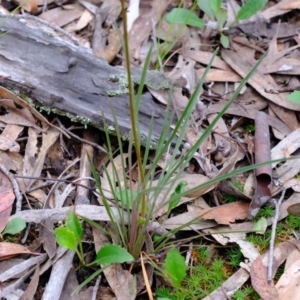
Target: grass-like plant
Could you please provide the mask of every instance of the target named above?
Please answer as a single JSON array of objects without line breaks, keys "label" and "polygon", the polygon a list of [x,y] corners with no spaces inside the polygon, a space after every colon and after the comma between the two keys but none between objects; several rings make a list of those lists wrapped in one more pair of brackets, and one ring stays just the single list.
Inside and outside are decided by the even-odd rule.
[{"label": "grass-like plant", "polygon": [[[178,188],[178,181],[191,159],[202,143],[212,131],[218,121],[236,98],[242,88],[255,70],[259,63],[257,65],[242,82],[231,99],[215,119],[202,134],[194,145],[184,154],[178,157],[177,153],[184,140],[186,130],[189,126],[190,116],[200,95],[205,77],[211,64],[207,68],[206,72],[198,85],[181,117],[180,117],[171,133],[169,129],[172,123],[172,115],[166,112],[165,124],[158,140],[156,150],[150,166],[147,165],[151,142],[151,133],[153,126],[153,119],[151,120],[148,139],[145,147],[142,151],[138,117],[138,109],[149,63],[150,57],[150,52],[147,57],[143,70],[139,88],[137,94],[134,94],[133,85],[131,81],[130,65],[127,66],[129,88],[129,100],[130,106],[132,131],[127,154],[123,153],[123,147],[122,136],[120,132],[116,121],[116,126],[117,136],[122,164],[122,177],[124,184],[120,181],[120,175],[115,165],[110,137],[107,130],[107,151],[114,174],[109,175],[104,166],[104,172],[109,180],[110,188],[115,200],[115,204],[118,211],[118,217],[113,215],[109,201],[106,198],[99,179],[95,169],[92,168],[93,175],[96,180],[97,186],[101,195],[103,203],[110,217],[111,223],[111,227],[114,231],[114,237],[119,237],[117,242],[122,245],[136,258],[138,258],[145,243],[146,234],[148,225],[153,221],[152,217],[158,208],[159,209],[163,206],[169,206],[169,211],[178,203],[178,199],[187,193],[197,190],[202,187],[211,185],[219,181],[250,169],[249,167],[238,170],[211,180],[188,191],[183,189],[176,193],[176,188]],[[157,163],[162,160],[175,139],[177,137],[172,153],[162,175],[156,180],[154,180],[156,173]],[[130,185],[131,174],[129,172],[129,181],[127,171],[132,169],[133,164],[132,159],[134,153],[137,158],[138,172],[138,179],[137,188],[133,191]],[[158,206],[155,202],[162,192],[165,197],[165,201]],[[126,157],[128,157],[129,164],[126,167]],[[126,33],[124,37],[126,44]],[[174,206],[170,205],[174,202]]]},{"label": "grass-like plant", "polygon": [[[116,166],[114,159],[116,146],[109,135],[109,126],[106,126],[107,154],[111,169],[109,173],[105,165],[102,170],[107,179],[114,200],[107,199],[96,170],[91,160],[91,169],[104,206],[110,219],[109,228],[106,233],[112,237],[111,242],[119,246],[125,251],[120,251],[128,258],[138,259],[143,251],[147,251],[146,240],[149,235],[149,226],[153,223],[155,214],[161,207],[167,207],[167,215],[180,201],[181,197],[206,186],[212,185],[220,181],[255,168],[259,165],[245,167],[215,178],[190,190],[186,190],[186,183],[179,180],[192,158],[201,145],[211,133],[218,121],[234,101],[246,83],[255,71],[263,58],[260,59],[252,70],[243,80],[231,98],[218,115],[189,150],[183,154],[178,155],[181,146],[190,123],[190,117],[202,91],[202,86],[214,58],[218,51],[216,50],[213,57],[204,74],[197,86],[180,118],[176,122],[175,127],[170,131],[175,116],[170,111],[171,102],[167,107],[163,128],[155,145],[156,149],[152,152],[152,134],[154,121],[152,117],[149,127],[149,134],[146,142],[142,143],[141,138],[138,115],[139,106],[142,99],[142,93],[145,87],[146,77],[150,62],[151,49],[148,54],[145,61],[137,91],[135,89],[131,74],[125,7],[122,0],[122,11],[124,30],[124,46],[128,83],[131,130],[129,142],[125,149],[121,133],[118,126],[118,121],[114,113],[118,153],[121,158],[121,168]],[[173,246],[171,240],[176,232],[189,225],[190,223],[184,225],[161,237],[154,244],[153,254]],[[176,268],[172,268],[170,261],[166,260],[165,265],[169,278],[177,292],[177,300],[179,296],[179,285],[182,279],[182,274],[176,274]],[[77,253],[83,263],[80,240],[83,236],[77,235],[72,246]],[[169,159],[157,179],[157,164],[164,159],[166,153],[169,153]],[[138,176],[135,188],[133,191],[133,171],[136,163]],[[165,199],[158,206],[156,201],[159,197]],[[70,233],[68,227],[68,222],[64,231]],[[115,263],[121,262],[115,255]],[[178,255],[178,253],[171,253],[171,255]]]}]

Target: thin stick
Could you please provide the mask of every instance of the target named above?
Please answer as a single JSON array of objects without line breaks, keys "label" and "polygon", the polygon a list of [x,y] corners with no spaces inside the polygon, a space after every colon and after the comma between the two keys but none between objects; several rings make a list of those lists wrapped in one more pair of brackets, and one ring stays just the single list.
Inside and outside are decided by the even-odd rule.
[{"label": "thin stick", "polygon": [[97,298],[97,294],[100,284],[102,277],[102,275],[99,275],[97,278],[95,285],[93,288],[92,296],[92,300],[96,300]]},{"label": "thin stick", "polygon": [[0,170],[7,176],[11,183],[17,200],[16,203],[16,213],[21,211],[22,204],[22,200],[23,198],[21,193],[19,189],[18,183],[16,179],[14,177],[9,171],[9,170],[5,168],[3,164],[0,164]]},{"label": "thin stick", "polygon": [[280,206],[285,195],[286,190],[285,187],[282,191],[282,193],[280,199],[277,201],[275,201],[275,216],[273,217],[272,228],[270,244],[269,256],[268,261],[268,266],[267,279],[269,283],[272,281],[272,269],[273,265],[274,247],[276,231],[276,227],[279,217],[279,212]]},{"label": "thin stick", "polygon": [[105,153],[107,153],[107,151],[101,146],[97,144],[84,139],[75,134],[69,130],[62,124],[58,118],[56,118],[56,120],[58,123],[60,128],[61,128],[67,132],[70,136],[78,140],[91,146],[96,148]]}]

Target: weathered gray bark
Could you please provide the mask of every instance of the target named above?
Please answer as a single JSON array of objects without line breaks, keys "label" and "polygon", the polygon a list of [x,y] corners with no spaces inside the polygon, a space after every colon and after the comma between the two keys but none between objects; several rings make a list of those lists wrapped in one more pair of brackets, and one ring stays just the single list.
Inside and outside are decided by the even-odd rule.
[{"label": "weathered gray bark", "polygon": [[[19,91],[33,99],[41,106],[53,109],[75,116],[79,116],[78,120],[84,123],[88,121],[94,126],[103,129],[102,110],[105,115],[106,122],[114,129],[114,121],[111,109],[113,107],[122,135],[126,137],[131,127],[128,105],[128,95],[112,96],[107,95],[107,90],[117,90],[119,84],[110,80],[111,75],[118,76],[125,73],[125,69],[110,66],[100,58],[96,57],[85,48],[77,46],[51,35],[40,29],[28,26],[23,22],[11,17],[5,18],[0,15],[0,33],[9,32],[0,38],[0,85],[15,91]],[[151,140],[156,141],[162,128],[165,110],[154,102],[150,93],[144,92],[142,102],[145,112],[155,112],[153,136]],[[139,118],[141,135],[148,136],[151,117],[141,112]],[[140,71],[135,69],[134,72],[137,78]]]}]

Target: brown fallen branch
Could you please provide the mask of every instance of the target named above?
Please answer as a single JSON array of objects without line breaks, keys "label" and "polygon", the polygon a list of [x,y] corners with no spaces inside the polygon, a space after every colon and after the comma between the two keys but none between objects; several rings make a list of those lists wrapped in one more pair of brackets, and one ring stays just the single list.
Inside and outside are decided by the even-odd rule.
[{"label": "brown fallen branch", "polygon": [[[124,139],[128,138],[128,134],[131,129],[128,105],[128,95],[120,92],[120,83],[118,78],[123,78],[126,73],[124,68],[111,66],[101,59],[93,55],[88,49],[74,45],[62,39],[55,37],[39,28],[27,26],[26,21],[11,17],[0,16],[0,85],[26,96],[25,98],[38,107],[61,115],[65,115],[78,122],[92,125],[103,130],[105,121],[113,133],[115,129],[115,125],[112,108],[115,114],[122,135]],[[149,92],[145,92],[142,97],[139,119],[141,136],[147,139],[149,132],[149,127],[152,114],[154,118],[154,126],[152,135],[153,147],[163,127],[164,109],[157,105]],[[153,80],[160,82],[166,80],[164,76],[155,72],[146,78],[148,84]],[[134,78],[139,79],[141,71],[135,68],[133,72]],[[103,113],[105,117],[104,123]]]}]

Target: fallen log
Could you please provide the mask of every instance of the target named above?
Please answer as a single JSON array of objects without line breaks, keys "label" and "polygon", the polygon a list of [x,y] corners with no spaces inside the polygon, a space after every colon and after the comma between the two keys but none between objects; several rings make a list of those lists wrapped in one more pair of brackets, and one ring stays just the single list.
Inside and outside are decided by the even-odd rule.
[{"label": "fallen log", "polygon": [[[126,70],[121,67],[114,67],[109,65],[102,59],[93,55],[90,50],[73,44],[35,26],[29,25],[30,20],[0,15],[0,84],[16,93],[39,109],[70,117],[74,121],[91,125],[103,130],[106,122],[111,133],[115,133],[115,123],[112,108],[123,138],[128,139],[131,127],[126,86],[122,81],[126,80]],[[155,120],[152,134],[152,145],[155,149],[155,144],[163,127],[165,109],[160,107],[153,99],[147,90],[142,96],[139,118],[141,138],[144,143],[149,134],[149,126],[152,116]],[[160,72],[150,71],[147,76],[146,84],[159,88],[169,88],[169,82]],[[133,79],[137,84],[141,74],[141,70],[133,68]],[[103,114],[105,118],[104,123]]]}]

